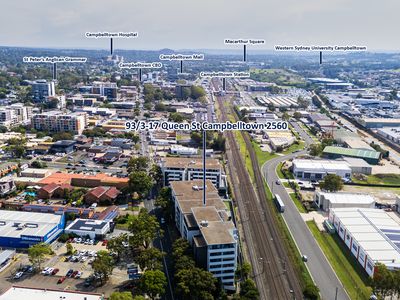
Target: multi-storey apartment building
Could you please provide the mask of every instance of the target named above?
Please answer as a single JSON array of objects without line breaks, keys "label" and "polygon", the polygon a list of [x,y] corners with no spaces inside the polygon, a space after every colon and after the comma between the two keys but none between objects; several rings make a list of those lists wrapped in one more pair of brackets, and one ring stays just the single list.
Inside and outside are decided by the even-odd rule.
[{"label": "multi-storey apartment building", "polygon": [[[201,179],[203,178],[203,163],[201,158],[194,158],[172,157],[166,157],[161,160],[160,165],[163,175],[164,181],[164,185],[168,186],[172,181],[183,181]],[[206,179],[211,180],[214,185],[218,188],[220,187],[222,178],[222,167],[220,163],[217,159],[208,158],[206,161]]]},{"label": "multi-storey apartment building", "polygon": [[37,130],[43,130],[53,132],[59,132],[68,131],[72,132],[76,134],[82,134],[83,130],[87,125],[87,114],[83,112],[65,113],[58,111],[52,111],[34,115],[32,118],[32,126]]},{"label": "multi-storey apartment building", "polygon": [[33,99],[36,103],[45,101],[47,97],[51,97],[55,96],[55,85],[54,81],[48,82],[45,80],[37,80],[31,83],[32,87],[32,95]]},{"label": "multi-storey apartment building", "polygon": [[171,182],[172,198],[175,210],[175,219],[176,225],[181,235],[193,246],[195,258],[198,264],[213,274],[216,278],[220,279],[225,289],[230,290],[235,290],[234,274],[237,266],[238,248],[238,242],[237,231],[231,219],[230,213],[219,196],[218,191],[214,185],[210,180],[206,180],[206,198],[203,202],[203,195],[202,180],[194,180],[192,181],[177,181]]}]

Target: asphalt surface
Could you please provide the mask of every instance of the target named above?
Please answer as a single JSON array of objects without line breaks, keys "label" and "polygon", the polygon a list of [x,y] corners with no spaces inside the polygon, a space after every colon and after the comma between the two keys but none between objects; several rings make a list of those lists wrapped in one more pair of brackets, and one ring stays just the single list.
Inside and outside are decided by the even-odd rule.
[{"label": "asphalt surface", "polygon": [[[286,190],[284,186],[275,184],[279,179],[276,173],[276,169],[279,163],[302,154],[306,154],[305,150],[299,152],[277,157],[266,162],[262,167],[262,172],[270,188],[275,194],[279,194],[285,205],[285,211],[283,214],[285,221],[302,255],[306,255],[308,258],[307,266],[312,276],[315,283],[319,288],[322,299],[335,299],[336,292],[338,288],[337,299],[343,300],[350,299],[344,289],[331,266],[314,238],[308,227],[302,218],[295,205]],[[307,145],[314,142],[308,135],[297,123],[291,121],[291,124],[300,135]]]}]

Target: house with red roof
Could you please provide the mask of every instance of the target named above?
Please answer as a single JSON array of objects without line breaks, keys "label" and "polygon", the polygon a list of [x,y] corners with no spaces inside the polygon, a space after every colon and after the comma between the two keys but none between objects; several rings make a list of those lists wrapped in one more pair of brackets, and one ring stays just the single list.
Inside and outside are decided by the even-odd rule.
[{"label": "house with red roof", "polygon": [[116,188],[114,187],[103,186],[99,186],[99,187],[94,188],[87,192],[84,197],[85,203],[88,204],[98,203],[103,204],[110,204],[114,203],[121,192]]},{"label": "house with red roof", "polygon": [[70,191],[74,188],[69,184],[61,184],[52,183],[45,185],[40,188],[36,196],[40,199],[63,198],[64,198],[66,193],[66,191]]}]

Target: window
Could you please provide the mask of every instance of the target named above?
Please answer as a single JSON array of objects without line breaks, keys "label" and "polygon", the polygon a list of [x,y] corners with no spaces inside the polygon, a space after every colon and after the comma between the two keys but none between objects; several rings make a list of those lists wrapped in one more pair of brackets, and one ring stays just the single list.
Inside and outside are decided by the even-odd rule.
[{"label": "window", "polygon": [[221,268],[221,265],[219,264],[217,265],[212,265],[211,264],[210,269],[214,269]]},{"label": "window", "polygon": [[353,244],[352,247],[356,252],[358,249],[357,245]]},{"label": "window", "polygon": [[217,258],[219,259],[210,259],[210,262],[220,262],[221,260],[221,258]]},{"label": "window", "polygon": [[233,276],[224,276],[226,277],[222,277],[222,279],[232,279],[235,277]]}]

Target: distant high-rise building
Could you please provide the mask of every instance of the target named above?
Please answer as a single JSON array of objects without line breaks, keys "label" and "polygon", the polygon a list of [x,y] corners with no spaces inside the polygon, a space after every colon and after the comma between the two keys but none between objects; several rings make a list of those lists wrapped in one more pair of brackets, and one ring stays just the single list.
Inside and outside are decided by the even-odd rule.
[{"label": "distant high-rise building", "polygon": [[51,97],[55,96],[55,85],[54,81],[48,82],[45,80],[37,80],[33,82],[32,83],[32,91],[33,99],[35,103],[39,103],[45,101],[47,97]]}]

